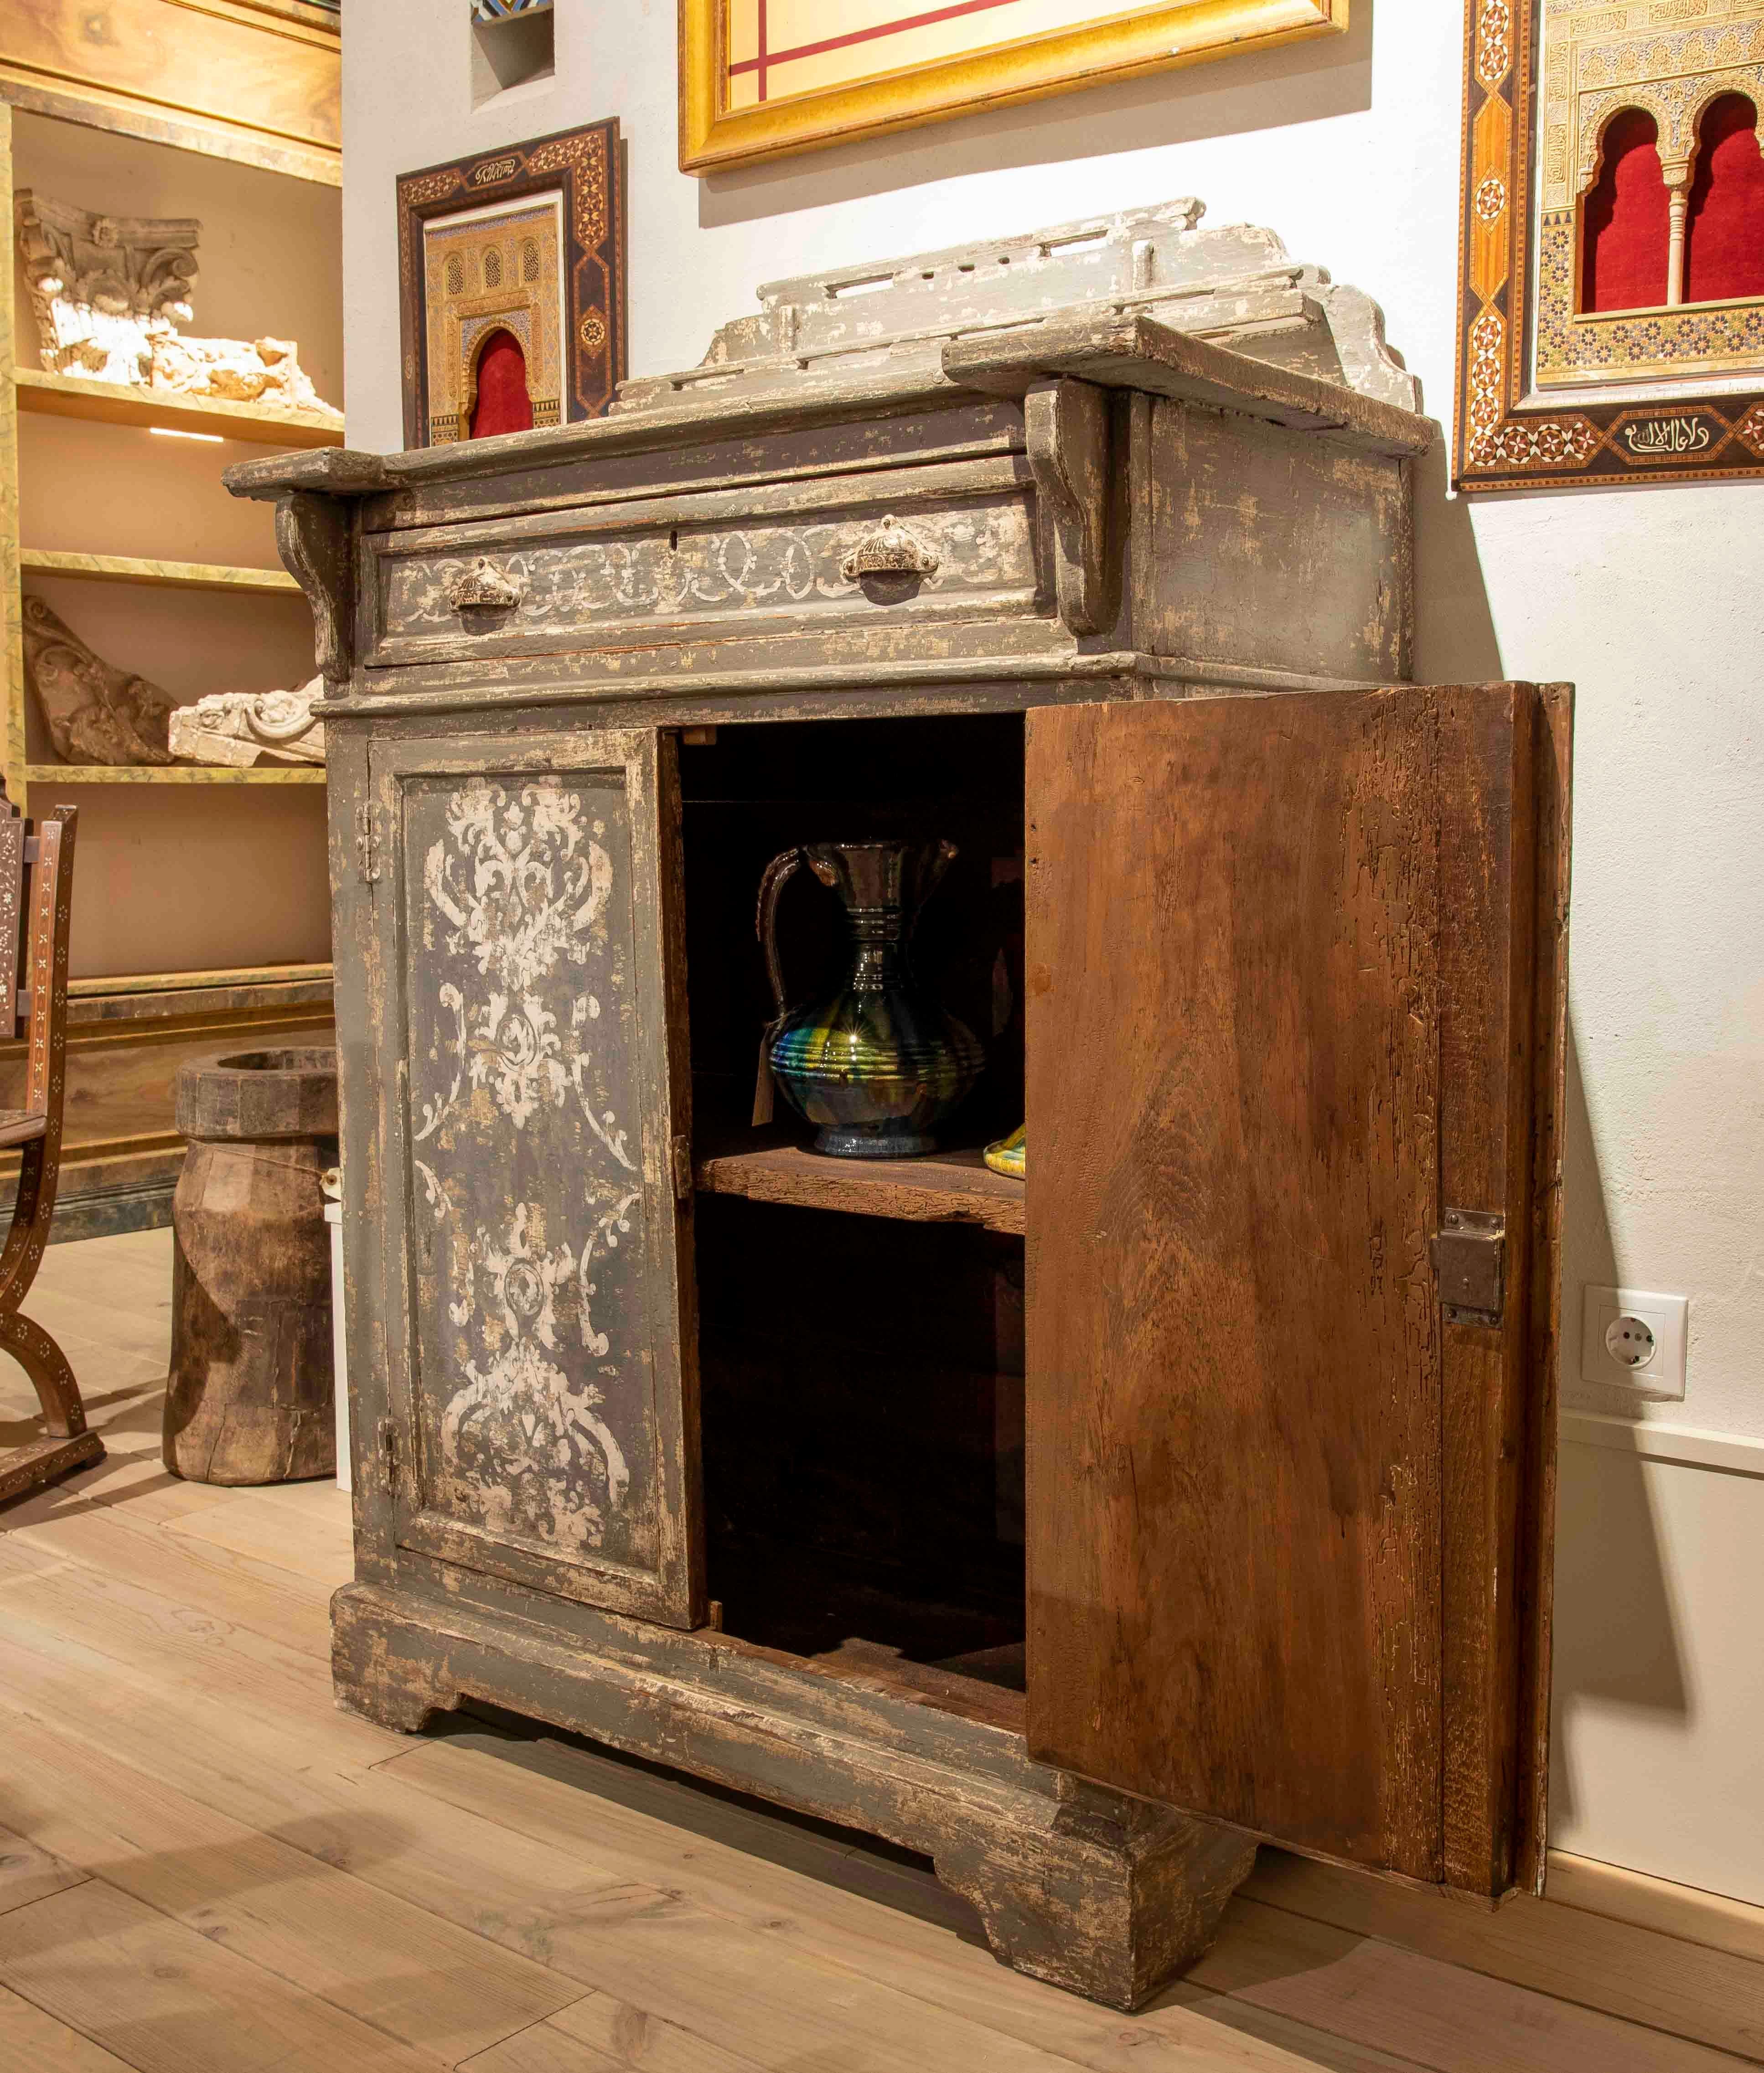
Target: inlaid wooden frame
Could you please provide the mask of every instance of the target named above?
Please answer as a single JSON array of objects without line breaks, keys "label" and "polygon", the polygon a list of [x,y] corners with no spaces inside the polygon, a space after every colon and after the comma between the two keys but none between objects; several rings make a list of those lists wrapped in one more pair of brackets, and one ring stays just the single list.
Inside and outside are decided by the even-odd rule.
[{"label": "inlaid wooden frame", "polygon": [[1453,464],[1453,486],[1465,492],[1527,489],[1552,485],[1725,479],[1764,474],[1764,348],[1758,353],[1755,380],[1717,388],[1651,371],[1647,385],[1618,380],[1577,388],[1569,397],[1539,389],[1533,376],[1541,225],[1539,123],[1540,11],[1532,0],[1467,0],[1457,377]]},{"label": "inlaid wooden frame", "polygon": [[[767,10],[781,0],[678,0],[680,169],[703,173],[1119,79],[1347,29],[1350,0],[1167,0],[1125,9],[1107,0],[896,0],[886,19],[878,18],[877,0],[857,0],[853,27],[773,53],[768,50]],[[973,17],[972,40],[933,61],[905,64],[769,100],[765,85],[769,69],[898,35],[938,29],[953,42],[955,22]],[[756,16],[757,49],[738,56],[732,47],[732,10],[739,6]],[[1052,26],[1008,36],[998,10],[1020,6]],[[731,87],[736,75],[758,73],[756,101],[740,106]]]},{"label": "inlaid wooden frame", "polygon": [[[410,449],[431,444],[439,371],[431,369],[426,275],[426,226],[434,220],[488,208],[496,213],[551,196],[560,197],[562,224],[562,308],[557,317],[562,361],[558,421],[581,420],[604,414],[627,370],[625,166],[619,122],[616,117],[402,175],[398,179],[402,367],[405,445]],[[469,409],[468,394],[457,415]]]}]

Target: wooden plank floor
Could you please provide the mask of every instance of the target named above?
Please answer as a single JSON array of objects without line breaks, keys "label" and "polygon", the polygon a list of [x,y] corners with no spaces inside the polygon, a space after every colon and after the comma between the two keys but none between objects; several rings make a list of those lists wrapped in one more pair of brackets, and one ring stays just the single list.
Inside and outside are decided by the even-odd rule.
[{"label": "wooden plank floor", "polygon": [[[468,2067],[476,2073],[1070,2073],[1527,2072],[1691,2073],[1764,2060],[1757,1965],[1747,1957],[1587,1916],[1572,1963],[1551,1968],[1485,1929],[1476,1969],[1336,1922],[1294,1861],[1271,1853],[1203,1964],[1139,2017],[1122,2017],[1005,1972],[985,1952],[974,1917],[914,1860],[561,1740],[462,1719],[424,1738],[403,1739],[335,1711],[328,1682],[327,1595],[351,1571],[348,1500],[328,1484],[237,1492],[177,1482],[159,1462],[159,1406],[169,1332],[170,1234],[150,1233],[52,1248],[31,1308],[67,1346],[110,1453],[100,1466],[0,1512],[0,2073],[133,2067],[146,2073],[357,2073]],[[29,1387],[9,1364],[0,1375],[0,1445],[35,1435]],[[1408,1895],[1388,1914],[1412,1944],[1436,1933],[1448,1904]],[[1527,1963],[1556,1992],[1515,1982],[1501,1972]]]}]

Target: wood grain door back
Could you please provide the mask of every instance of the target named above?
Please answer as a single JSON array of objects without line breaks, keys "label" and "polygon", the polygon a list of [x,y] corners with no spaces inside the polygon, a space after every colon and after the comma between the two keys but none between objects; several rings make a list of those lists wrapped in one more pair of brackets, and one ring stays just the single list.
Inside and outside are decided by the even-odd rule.
[{"label": "wood grain door back", "polygon": [[[1482,1461],[1459,1473],[1445,1425],[1447,1363],[1430,1250],[1440,1216],[1442,1111],[1473,1132],[1510,1092],[1504,1057],[1483,1076],[1442,1085],[1440,1034],[1470,956],[1508,967],[1510,900],[1486,903],[1493,931],[1464,945],[1442,860],[1467,800],[1510,796],[1520,690],[1505,686],[1469,694],[1487,726],[1453,726],[1445,694],[1417,690],[1046,709],[1029,719],[1028,968],[1028,1706],[1032,1753],[1085,1774],[1311,1848],[1435,1880],[1449,1875],[1442,1806],[1453,1707],[1492,1704],[1472,1679],[1453,1682],[1455,1560],[1511,1567],[1512,1549],[1455,1534],[1445,1507],[1482,1502]],[[1508,843],[1490,868],[1528,869]],[[1522,1201],[1463,1204],[1523,1217]]]}]

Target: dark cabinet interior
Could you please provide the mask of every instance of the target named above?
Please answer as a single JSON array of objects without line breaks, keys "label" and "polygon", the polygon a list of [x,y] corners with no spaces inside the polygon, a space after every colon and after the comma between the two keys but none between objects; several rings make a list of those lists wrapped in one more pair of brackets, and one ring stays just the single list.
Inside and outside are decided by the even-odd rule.
[{"label": "dark cabinet interior", "polygon": [[[835,1675],[856,1671],[954,1701],[966,1678],[993,1690],[970,1698],[1007,1712],[1024,1679],[1023,1237],[976,1224],[958,1189],[928,1220],[913,1167],[811,1158],[798,1169],[803,1193],[834,1188],[869,1211],[705,1191],[695,1220],[707,1593],[727,1634],[804,1659]],[[772,857],[806,840],[947,839],[958,852],[917,927],[910,954],[926,992],[973,1030],[986,1049],[987,1070],[945,1129],[938,1164],[1020,1210],[1023,1185],[988,1174],[978,1153],[1022,1120],[1023,715],[1011,714],[728,726],[680,755],[687,974],[697,1162],[727,1186],[771,1148],[809,1144],[813,1129],[778,1099],[769,1125],[753,1126],[757,1044],[774,1008],[754,922],[755,892]],[[779,945],[793,1002],[831,991],[843,976],[844,925],[837,903],[804,872],[780,905]]]},{"label": "dark cabinet interior", "polygon": [[[697,1148],[701,1158],[734,1143],[751,1149],[757,1041],[774,1010],[755,927],[755,900],[766,864],[785,849],[816,841],[948,839],[958,854],[924,910],[910,953],[929,992],[982,1041],[987,1069],[963,1109],[944,1133],[950,1148],[977,1148],[1020,1123],[1023,1080],[1022,950],[1024,721],[1021,713],[752,723],[719,727],[712,741],[682,748],[680,760],[688,987]],[[793,1004],[833,991],[842,976],[839,908],[803,873],[786,888],[779,909],[780,950]],[[779,1135],[806,1143],[813,1131],[780,1107]]]},{"label": "dark cabinet interior", "polygon": [[707,1585],[726,1632],[837,1668],[843,1663],[884,1671],[892,1657],[1021,1690],[1024,1639],[1022,1240],[950,1224],[920,1224],[724,1197],[702,1205],[698,1234]]}]

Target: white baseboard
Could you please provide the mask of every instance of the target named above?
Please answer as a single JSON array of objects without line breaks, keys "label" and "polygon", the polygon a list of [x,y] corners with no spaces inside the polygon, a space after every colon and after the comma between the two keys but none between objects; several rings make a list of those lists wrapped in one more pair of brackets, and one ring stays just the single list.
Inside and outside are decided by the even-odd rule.
[{"label": "white baseboard", "polygon": [[1601,1446],[1647,1458],[1764,1477],[1764,1440],[1701,1431],[1660,1422],[1642,1422],[1564,1408],[1560,1414],[1560,1436],[1564,1443]]}]

